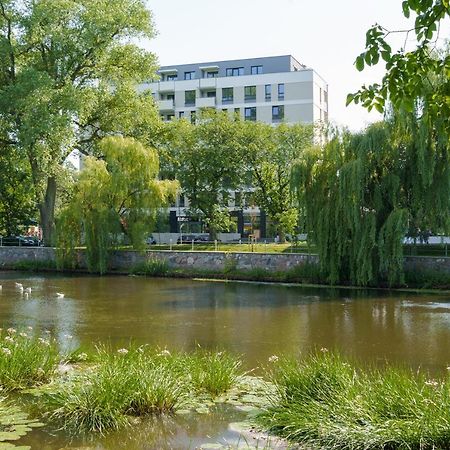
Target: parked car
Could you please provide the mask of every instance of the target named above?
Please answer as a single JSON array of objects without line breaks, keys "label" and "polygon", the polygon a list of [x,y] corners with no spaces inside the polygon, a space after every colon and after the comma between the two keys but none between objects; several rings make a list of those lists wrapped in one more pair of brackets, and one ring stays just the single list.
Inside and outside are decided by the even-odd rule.
[{"label": "parked car", "polygon": [[36,237],[28,236],[6,236],[8,237],[4,237],[0,238],[0,245],[5,246],[28,246],[26,247],[35,246],[41,246],[43,242]]}]

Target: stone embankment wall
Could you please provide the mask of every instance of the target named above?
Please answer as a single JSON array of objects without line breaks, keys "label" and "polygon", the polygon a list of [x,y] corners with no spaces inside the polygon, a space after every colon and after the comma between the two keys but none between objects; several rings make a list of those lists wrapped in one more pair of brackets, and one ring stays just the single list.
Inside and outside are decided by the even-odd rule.
[{"label": "stone embankment wall", "polygon": [[[111,270],[120,270],[127,271],[135,265],[143,262],[147,259],[157,258],[166,261],[170,268],[185,269],[222,270],[227,269],[249,270],[261,267],[269,272],[283,271],[308,262],[317,263],[319,258],[315,255],[292,253],[277,254],[273,253],[237,253],[215,252],[165,251],[150,251],[143,253],[132,251],[116,251],[111,254],[110,266]],[[0,247],[0,269],[12,268],[17,263],[25,261],[55,261],[55,250],[51,248],[33,247]],[[437,270],[450,274],[450,257],[423,257],[414,256],[405,258],[405,268],[413,270]],[[79,267],[85,268],[84,251],[79,252]]]}]

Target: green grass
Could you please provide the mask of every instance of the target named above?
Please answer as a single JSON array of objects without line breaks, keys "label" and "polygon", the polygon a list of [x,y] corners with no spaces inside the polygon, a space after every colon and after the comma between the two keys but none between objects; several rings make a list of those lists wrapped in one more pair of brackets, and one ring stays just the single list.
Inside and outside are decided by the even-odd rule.
[{"label": "green grass", "polygon": [[151,276],[164,276],[168,274],[169,268],[167,262],[163,260],[155,258],[148,258],[145,262],[139,263],[133,266],[130,271],[131,274]]},{"label": "green grass", "polygon": [[448,374],[440,380],[432,380],[424,373],[416,373],[398,368],[377,369],[372,367],[361,371],[338,355],[326,353],[311,356],[301,362],[285,359],[275,361],[270,377],[277,387],[278,395],[272,397],[271,405],[256,418],[259,425],[278,435],[308,448],[361,450],[374,449],[441,449],[450,448],[450,378]]},{"label": "green grass", "polygon": [[60,358],[56,344],[49,334],[41,338],[32,335],[32,330],[27,330],[19,332],[12,328],[6,330],[2,330],[0,334],[0,386],[5,390],[17,390],[31,387],[48,382],[52,377],[60,361]]},{"label": "green grass", "polygon": [[129,423],[131,417],[173,412],[190,404],[196,396],[201,394],[218,395],[229,389],[238,377],[239,361],[223,353],[211,353],[200,350],[190,354],[180,353],[172,354],[166,350],[158,351],[150,350],[145,347],[133,347],[112,352],[103,348],[99,350],[94,359],[94,365],[88,369],[77,373],[69,380],[64,380],[39,397],[43,410],[49,412],[49,418],[59,424],[62,428],[75,431],[94,431],[102,433]]},{"label": "green grass", "polygon": [[17,261],[10,266],[14,270],[37,272],[45,270],[56,270],[56,262],[52,260],[38,260],[29,259],[25,260]]}]

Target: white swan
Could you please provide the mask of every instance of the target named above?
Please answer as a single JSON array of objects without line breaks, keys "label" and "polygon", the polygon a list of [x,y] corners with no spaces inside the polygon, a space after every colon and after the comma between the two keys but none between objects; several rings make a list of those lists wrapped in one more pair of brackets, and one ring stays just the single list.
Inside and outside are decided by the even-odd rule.
[{"label": "white swan", "polygon": [[31,294],[32,290],[31,287],[29,287],[25,289],[25,292],[29,294]]},{"label": "white swan", "polygon": [[57,298],[64,298],[64,295],[66,294],[62,293],[56,293]]},{"label": "white swan", "polygon": [[15,282],[15,286],[20,289],[21,288],[23,288],[23,285],[20,283]]}]

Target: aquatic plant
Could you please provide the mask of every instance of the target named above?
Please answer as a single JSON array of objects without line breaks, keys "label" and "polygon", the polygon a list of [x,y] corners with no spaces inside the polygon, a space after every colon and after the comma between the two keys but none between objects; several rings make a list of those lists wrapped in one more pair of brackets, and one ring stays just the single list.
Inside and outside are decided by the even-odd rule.
[{"label": "aquatic plant", "polygon": [[163,276],[168,274],[169,268],[167,262],[164,260],[152,257],[148,259],[144,262],[136,264],[131,268],[130,273],[138,275],[157,276]]},{"label": "aquatic plant", "polygon": [[156,351],[145,347],[132,347],[115,351],[105,348],[100,348],[94,357],[95,365],[85,370],[75,373],[68,379],[62,380],[48,390],[43,390],[40,397],[40,402],[43,409],[49,412],[50,419],[60,423],[63,428],[78,431],[82,430],[104,432],[128,424],[131,416],[168,413],[195,403],[194,398],[199,392],[214,394],[224,392],[236,378],[239,365],[234,359],[222,353],[215,354],[199,351],[192,354],[178,353],[171,354],[168,350]]},{"label": "aquatic plant", "polygon": [[31,448],[28,446],[17,446],[12,443],[18,440],[34,428],[43,426],[44,425],[36,420],[29,419],[27,414],[25,413],[18,407],[13,405],[4,398],[0,398],[0,450],[27,450]]},{"label": "aquatic plant", "polygon": [[398,368],[360,370],[338,355],[325,352],[311,356],[302,362],[282,358],[272,363],[271,378],[277,387],[277,394],[272,397],[270,406],[257,416],[256,421],[266,429],[291,441],[308,447],[342,449],[421,449],[450,448],[450,379],[448,375],[438,380],[431,379],[424,373],[416,373]]},{"label": "aquatic plant", "polygon": [[54,373],[60,360],[56,344],[53,338],[48,334],[43,337],[38,337],[32,334],[33,330],[28,330],[19,332],[13,328],[0,331],[0,386],[5,390],[13,390],[22,389],[48,382]]}]

